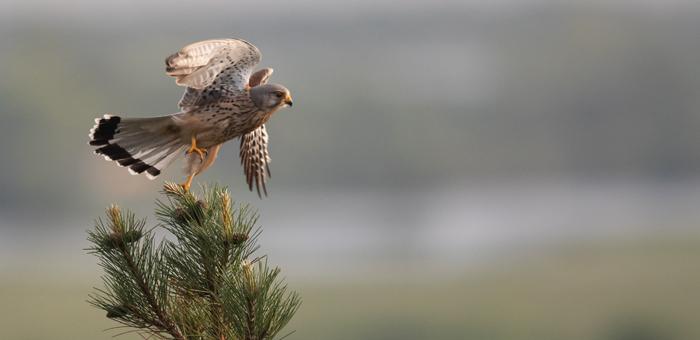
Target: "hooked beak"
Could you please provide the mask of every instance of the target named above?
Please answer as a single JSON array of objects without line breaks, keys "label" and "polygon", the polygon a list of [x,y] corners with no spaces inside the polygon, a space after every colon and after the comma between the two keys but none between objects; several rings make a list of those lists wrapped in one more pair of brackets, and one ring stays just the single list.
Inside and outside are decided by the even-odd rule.
[{"label": "hooked beak", "polygon": [[284,103],[288,105],[290,107],[294,106],[293,105],[293,102],[291,96],[289,95],[288,94],[285,98]]}]

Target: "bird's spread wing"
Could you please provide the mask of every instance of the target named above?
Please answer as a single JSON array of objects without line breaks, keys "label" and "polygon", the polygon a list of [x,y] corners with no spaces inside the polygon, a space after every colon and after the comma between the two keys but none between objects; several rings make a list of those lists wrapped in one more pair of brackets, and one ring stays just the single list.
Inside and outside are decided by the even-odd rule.
[{"label": "bird's spread wing", "polygon": [[248,83],[252,70],[261,58],[260,51],[253,45],[243,40],[233,39],[220,39],[197,42],[186,46],[176,53],[166,58],[166,74],[176,78],[176,84],[188,87],[180,100],[179,105],[185,112],[194,107],[203,105],[210,101],[214,101],[230,92],[238,92],[243,90]]},{"label": "bird's spread wing", "polygon": [[261,125],[260,127],[248,133],[241,137],[240,152],[241,163],[244,169],[247,182],[251,191],[253,190],[253,184],[255,184],[258,195],[261,196],[261,187],[267,197],[266,180],[270,175],[269,166],[270,159],[268,149],[268,137],[265,125]]},{"label": "bird's spread wing", "polygon": [[175,77],[178,85],[199,89],[203,89],[217,80],[224,85],[229,85],[242,90],[248,82],[252,70],[261,59],[261,54],[257,47],[246,41],[237,39],[218,39],[198,42],[188,45],[166,59],[166,71],[168,75]]}]

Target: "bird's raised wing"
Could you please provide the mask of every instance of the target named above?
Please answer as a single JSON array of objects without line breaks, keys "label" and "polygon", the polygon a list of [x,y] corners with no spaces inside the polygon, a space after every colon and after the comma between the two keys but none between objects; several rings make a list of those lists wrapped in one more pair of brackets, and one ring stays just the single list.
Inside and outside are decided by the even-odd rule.
[{"label": "bird's raised wing", "polygon": [[273,72],[273,68],[264,68],[257,71],[250,76],[249,81],[249,85],[251,88],[257,86],[266,84],[271,76]]},{"label": "bird's raised wing", "polygon": [[253,191],[253,184],[255,184],[258,195],[261,196],[261,186],[265,195],[267,196],[266,181],[270,174],[269,165],[270,159],[268,149],[268,135],[264,124],[260,127],[246,134],[241,137],[240,152],[241,163],[244,169],[249,190]]},{"label": "bird's raised wing", "polygon": [[199,90],[203,89],[217,81],[218,84],[240,90],[245,88],[253,68],[261,61],[261,54],[257,47],[246,41],[238,39],[217,39],[197,42],[186,46],[166,59],[166,73],[175,78],[178,85],[185,86]]}]

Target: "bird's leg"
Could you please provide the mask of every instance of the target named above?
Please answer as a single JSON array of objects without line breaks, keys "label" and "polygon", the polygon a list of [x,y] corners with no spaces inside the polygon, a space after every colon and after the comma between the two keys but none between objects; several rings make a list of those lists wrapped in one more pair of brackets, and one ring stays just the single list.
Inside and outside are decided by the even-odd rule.
[{"label": "bird's leg", "polygon": [[[185,152],[188,156],[195,152],[198,154],[201,163],[204,163],[205,159],[208,154],[207,150],[198,147],[194,134],[191,138],[191,143],[190,148]],[[192,182],[194,177],[200,172],[195,170],[189,169],[190,173],[187,178],[185,183],[181,184],[183,188],[187,191],[189,191]]]},{"label": "bird's leg", "polygon": [[217,157],[219,151],[222,144],[218,144],[207,149],[206,154],[207,157],[204,160],[196,171],[195,174],[197,175],[201,174],[205,170],[213,164]]},{"label": "bird's leg", "polygon": [[185,153],[189,155],[193,152],[194,152],[198,153],[201,161],[204,161],[205,155],[207,151],[204,149],[197,147],[196,139],[194,135],[191,138],[191,145],[187,152]]},{"label": "bird's leg", "polygon": [[195,175],[195,173],[193,173],[189,175],[184,183],[180,185],[186,190],[184,191],[189,191],[191,186],[192,181]]}]

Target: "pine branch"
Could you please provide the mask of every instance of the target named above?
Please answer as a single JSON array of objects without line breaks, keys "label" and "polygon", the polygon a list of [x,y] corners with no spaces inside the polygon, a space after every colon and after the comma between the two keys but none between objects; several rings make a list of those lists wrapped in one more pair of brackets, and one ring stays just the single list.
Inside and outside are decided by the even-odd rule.
[{"label": "pine branch", "polygon": [[247,340],[257,340],[274,338],[290,320],[300,305],[300,297],[295,293],[287,293],[287,287],[280,282],[277,278],[280,272],[279,268],[269,269],[266,259],[260,259],[254,263],[244,262],[238,270],[230,272],[227,276],[227,288],[222,295],[227,316],[232,316],[231,321],[235,326],[235,338]]},{"label": "pine branch", "polygon": [[279,268],[269,269],[265,257],[249,260],[258,247],[256,242],[261,230],[256,227],[257,215],[248,206],[233,204],[227,191],[220,187],[205,188],[200,198],[174,184],[166,184],[164,192],[166,200],[157,202],[157,215],[160,226],[174,235],[174,241],[166,240],[156,245],[153,230],[144,231],[145,220],[136,220],[131,212],[122,214],[116,206],[107,210],[108,224],[98,220],[94,231],[89,232],[89,239],[94,246],[88,250],[96,255],[105,271],[103,279],[105,287],[90,296],[90,303],[106,311],[108,317],[134,329],[144,336],[177,339],[237,339],[254,340],[273,339],[289,321],[300,305],[300,299],[296,293],[289,293],[278,278]]},{"label": "pine branch", "polygon": [[154,322],[156,326],[165,330],[176,339],[184,339],[184,338],[177,328],[166,314],[163,308],[156,300],[154,294],[150,289],[142,272],[140,272],[124,243],[119,245],[119,249],[126,260],[131,274],[134,278],[147,300],[150,307],[158,318]]},{"label": "pine branch", "polygon": [[[158,288],[162,284],[155,277],[161,269],[158,265],[160,257],[152,252],[153,239],[150,233],[142,243],[144,221],[135,221],[133,214],[127,213],[125,219],[117,206],[111,206],[107,211],[110,226],[106,228],[100,219],[95,231],[90,233],[89,239],[96,245],[90,250],[100,258],[100,264],[106,269],[108,276],[103,278],[110,290],[104,292],[103,296],[92,296],[91,303],[107,311],[107,316],[128,325],[152,329],[158,332],[164,332],[170,335],[175,339],[185,339],[165,311],[164,306],[163,292],[157,293],[154,288]],[[110,276],[115,279],[110,281]],[[149,277],[153,280],[148,282]]]}]

